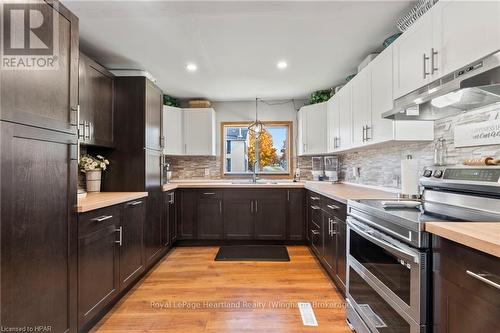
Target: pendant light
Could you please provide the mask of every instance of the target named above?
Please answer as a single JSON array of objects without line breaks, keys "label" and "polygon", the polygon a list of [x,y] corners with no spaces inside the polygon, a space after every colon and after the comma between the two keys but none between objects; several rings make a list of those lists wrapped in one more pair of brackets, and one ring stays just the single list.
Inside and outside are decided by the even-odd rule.
[{"label": "pendant light", "polygon": [[249,132],[253,134],[255,138],[259,138],[262,133],[265,129],[264,123],[258,120],[258,98],[256,98],[255,101],[255,121],[250,124],[248,128]]}]

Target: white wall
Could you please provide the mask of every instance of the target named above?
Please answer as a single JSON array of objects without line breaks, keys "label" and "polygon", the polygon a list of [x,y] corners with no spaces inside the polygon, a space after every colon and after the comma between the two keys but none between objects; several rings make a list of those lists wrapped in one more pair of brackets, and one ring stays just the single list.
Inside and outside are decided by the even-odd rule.
[{"label": "white wall", "polygon": [[[255,120],[255,100],[250,101],[225,101],[213,102],[211,106],[215,109],[216,119],[216,126],[217,130],[216,135],[216,155],[220,157],[221,127],[221,122],[237,122],[246,121],[250,122]],[[259,101],[258,106],[258,116],[260,121],[293,121],[293,126],[294,154],[295,154],[297,126],[297,109],[305,104],[307,100],[296,100],[294,105],[291,100],[271,101],[264,101],[266,102]]]}]

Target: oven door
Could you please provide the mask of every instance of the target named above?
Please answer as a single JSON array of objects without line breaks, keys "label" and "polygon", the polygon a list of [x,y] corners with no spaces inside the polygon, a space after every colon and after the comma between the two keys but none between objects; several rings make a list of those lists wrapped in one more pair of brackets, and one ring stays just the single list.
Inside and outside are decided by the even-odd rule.
[{"label": "oven door", "polygon": [[[401,317],[419,324],[427,324],[427,290],[429,277],[427,261],[429,255],[428,251],[419,251],[397,240],[350,216],[347,221],[348,229],[347,235],[348,239],[347,249],[348,253],[348,287],[359,292],[360,288],[368,288],[378,294],[379,298],[384,299]],[[360,304],[367,304],[366,302],[358,303],[356,299],[356,293],[349,290],[354,302]],[[360,280],[364,280],[364,285]]]}]

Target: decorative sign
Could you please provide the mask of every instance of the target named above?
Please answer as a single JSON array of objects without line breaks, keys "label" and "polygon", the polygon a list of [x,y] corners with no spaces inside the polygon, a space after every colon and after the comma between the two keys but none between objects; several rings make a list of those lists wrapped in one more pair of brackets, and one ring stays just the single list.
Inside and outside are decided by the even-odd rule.
[{"label": "decorative sign", "polygon": [[456,126],[454,132],[454,141],[455,147],[467,147],[476,146],[493,145],[500,144],[500,119],[498,120],[492,120],[478,123],[474,123]]}]

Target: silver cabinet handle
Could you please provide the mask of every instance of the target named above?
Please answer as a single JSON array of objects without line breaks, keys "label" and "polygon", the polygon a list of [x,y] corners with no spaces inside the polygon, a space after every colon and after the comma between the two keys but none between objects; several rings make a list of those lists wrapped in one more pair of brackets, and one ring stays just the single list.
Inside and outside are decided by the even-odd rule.
[{"label": "silver cabinet handle", "polygon": [[171,193],[169,193],[170,198],[169,202],[170,204],[174,204],[175,202],[175,193],[173,192]]},{"label": "silver cabinet handle", "polygon": [[341,208],[340,207],[333,205],[327,205],[327,207],[333,210],[337,210]]},{"label": "silver cabinet handle", "polygon": [[315,230],[311,230],[311,231],[313,234],[314,235],[319,235],[319,231]]},{"label": "silver cabinet handle", "polygon": [[120,245],[118,246],[122,246],[123,236],[122,238],[123,234],[123,227],[121,226],[117,229],[114,230],[117,232],[119,232],[119,240],[117,241],[114,242]]},{"label": "silver cabinet handle", "polygon": [[287,200],[289,203],[290,199],[290,190],[287,190]]},{"label": "silver cabinet handle", "polygon": [[131,206],[136,206],[143,203],[142,201],[132,201],[134,202],[130,202],[126,205]]},{"label": "silver cabinet handle", "polygon": [[423,77],[425,80],[427,76],[431,74],[428,71],[427,73],[426,63],[428,59],[429,61],[429,58],[424,52],[423,57]]},{"label": "silver cabinet handle", "polygon": [[437,57],[438,53],[434,48],[431,48],[431,74],[433,74],[438,71],[438,68],[436,66],[435,57],[436,55]]},{"label": "silver cabinet handle", "polygon": [[365,131],[365,140],[368,141],[372,138],[368,135],[369,132],[367,131],[371,130],[371,127],[367,125],[366,124]]},{"label": "silver cabinet handle", "polygon": [[106,220],[108,220],[114,217],[111,215],[106,215],[104,216],[103,216],[91,219],[91,221],[96,222],[102,222]]},{"label": "silver cabinet handle", "polygon": [[253,203],[254,203],[252,199],[251,204],[251,208],[250,206],[251,210],[252,215],[254,211],[253,207]]},{"label": "silver cabinet handle", "polygon": [[362,131],[362,142],[365,142],[366,138],[365,140],[365,126],[363,126]]},{"label": "silver cabinet handle", "polygon": [[219,200],[219,212],[222,213],[222,200]]},{"label": "silver cabinet handle", "polygon": [[215,195],[215,192],[204,192],[203,195]]},{"label": "silver cabinet handle", "polygon": [[91,122],[89,122],[89,140],[93,140],[94,134],[94,130],[93,123]]},{"label": "silver cabinet handle", "polygon": [[331,218],[328,218],[328,233],[330,237],[332,234],[332,226],[331,222],[332,222]]},{"label": "silver cabinet handle", "polygon": [[335,218],[331,220],[331,236],[334,236],[338,234],[338,233],[335,229],[334,225],[336,225],[338,223]]},{"label": "silver cabinet handle", "polygon": [[495,288],[500,290],[500,284],[498,284],[484,277],[489,275],[490,274],[476,273],[475,273],[469,270],[466,270],[466,273],[471,276],[478,280],[479,280]]},{"label": "silver cabinet handle", "polygon": [[90,122],[86,121],[84,123],[84,140],[90,140]]},{"label": "silver cabinet handle", "polygon": [[320,200],[320,198],[319,197],[315,197],[311,196],[310,199],[316,201]]},{"label": "silver cabinet handle", "polygon": [[255,212],[258,212],[258,202],[259,201],[255,200]]},{"label": "silver cabinet handle", "polygon": [[311,205],[311,208],[314,210],[319,210],[320,208],[320,207],[313,205]]}]

